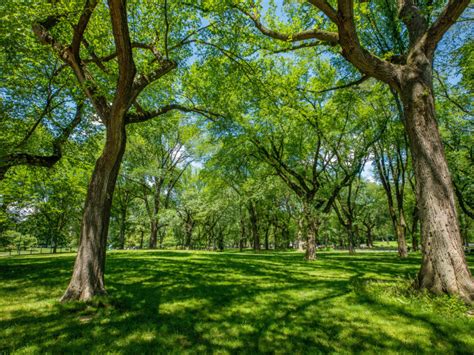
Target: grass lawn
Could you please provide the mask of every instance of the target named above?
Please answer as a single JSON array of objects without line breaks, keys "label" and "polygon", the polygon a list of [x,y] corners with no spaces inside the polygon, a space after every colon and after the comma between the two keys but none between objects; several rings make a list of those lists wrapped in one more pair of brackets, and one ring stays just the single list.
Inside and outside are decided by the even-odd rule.
[{"label": "grass lawn", "polygon": [[307,264],[298,252],[226,253],[172,251],[128,251],[108,253],[106,283],[110,296],[107,301],[91,304],[77,303],[62,305],[57,302],[68,283],[74,259],[73,254],[6,257],[0,259],[0,352],[34,353],[38,352],[151,353],[293,353],[362,352],[383,354],[392,353],[428,353],[433,354],[474,353],[474,320],[466,314],[467,308],[454,298],[433,297],[408,291],[409,279],[414,277],[419,266],[419,254],[400,261],[395,253],[359,253],[353,257],[344,252],[320,253],[319,260]]}]

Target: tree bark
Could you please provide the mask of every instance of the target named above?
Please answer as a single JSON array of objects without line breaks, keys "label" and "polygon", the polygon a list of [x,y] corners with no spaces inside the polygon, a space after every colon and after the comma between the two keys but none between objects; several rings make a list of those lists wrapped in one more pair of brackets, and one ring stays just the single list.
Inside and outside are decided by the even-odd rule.
[{"label": "tree bark", "polygon": [[317,236],[319,228],[320,223],[318,218],[312,214],[308,207],[305,205],[305,219],[307,224],[306,231],[306,247],[305,260],[311,261],[316,259],[316,254]]},{"label": "tree bark", "polygon": [[269,239],[270,225],[267,225],[265,232],[264,242],[265,250],[269,250]]},{"label": "tree bark", "polygon": [[158,223],[156,219],[155,218],[151,218],[153,219],[150,222],[150,233],[149,248],[152,249],[156,249],[157,245],[158,235]]},{"label": "tree bark", "polygon": [[250,220],[251,230],[253,238],[254,250],[256,251],[260,251],[260,239],[258,227],[258,222],[257,213],[254,205],[252,201],[249,201],[248,207]]},{"label": "tree bark", "polygon": [[474,283],[467,265],[461,241],[454,196],[453,187],[435,116],[431,62],[421,54],[419,58],[411,59],[419,63],[425,63],[424,67],[417,66],[416,69],[404,70],[400,89],[406,117],[405,124],[410,143],[416,180],[416,194],[421,224],[422,246],[422,265],[418,275],[418,287],[427,289],[436,294],[445,293],[458,295],[468,302],[474,302]]},{"label": "tree bark", "polygon": [[127,209],[126,208],[122,208],[120,212],[120,221],[119,240],[119,249],[123,250],[125,245],[126,224]]},{"label": "tree bark", "polygon": [[298,220],[297,240],[297,250],[303,252],[305,248],[304,243],[304,236],[305,232],[304,219],[303,217],[299,217]]},{"label": "tree bark", "polygon": [[367,226],[367,231],[366,235],[367,239],[367,247],[369,248],[373,248],[373,241],[372,232],[372,228],[371,226]]},{"label": "tree bark", "polygon": [[348,233],[349,249],[349,253],[351,254],[355,254],[355,243],[354,232],[353,227],[351,222],[349,222],[346,227],[347,235]]},{"label": "tree bark", "polygon": [[397,234],[398,252],[400,258],[407,258],[408,256],[408,249],[406,239],[406,227],[403,215],[402,211],[401,213],[400,211],[399,218],[394,221],[396,234]]},{"label": "tree bark", "polygon": [[90,181],[83,214],[79,246],[72,277],[68,287],[61,299],[62,302],[72,300],[89,300],[97,295],[105,294],[104,279],[106,246],[113,192],[126,143],[126,137],[125,126],[123,117],[119,117],[110,121],[106,133],[106,142],[102,154],[97,161]]}]

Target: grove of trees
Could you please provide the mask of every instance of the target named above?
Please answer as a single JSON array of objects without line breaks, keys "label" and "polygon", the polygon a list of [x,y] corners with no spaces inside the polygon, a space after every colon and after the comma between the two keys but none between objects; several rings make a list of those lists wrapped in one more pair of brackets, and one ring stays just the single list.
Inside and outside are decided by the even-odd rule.
[{"label": "grove of trees", "polygon": [[439,294],[457,295],[469,303],[474,302],[474,282],[463,251],[474,233],[473,56],[472,8],[466,0],[431,1],[427,0],[370,1],[336,0],[280,1],[82,0],[45,0],[30,2],[7,0],[0,5],[1,24],[0,159],[0,248],[40,245],[78,247],[73,273],[62,300],[87,300],[106,293],[104,278],[107,249],[144,248],[169,248],[223,250],[229,248],[262,250],[294,248],[305,251],[305,260],[316,262],[319,248],[358,249],[396,242],[399,258],[406,258],[409,252],[421,251],[421,264],[415,287]]}]

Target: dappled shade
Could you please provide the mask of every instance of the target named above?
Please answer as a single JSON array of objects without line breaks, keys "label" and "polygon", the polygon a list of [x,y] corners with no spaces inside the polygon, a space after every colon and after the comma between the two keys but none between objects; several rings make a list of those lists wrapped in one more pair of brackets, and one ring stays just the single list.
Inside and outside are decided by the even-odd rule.
[{"label": "dappled shade", "polygon": [[231,252],[217,254],[208,252],[149,251],[145,252],[113,252],[108,256],[106,277],[110,298],[104,302],[58,304],[73,263],[73,255],[8,258],[0,259],[0,305],[2,317],[0,324],[0,351],[75,352],[88,351],[98,353],[106,351],[129,353],[156,352],[261,352],[308,353],[325,352],[388,351],[418,353],[472,353],[474,349],[474,321],[466,316],[462,304],[446,296],[433,299],[403,291],[409,284],[407,280],[415,276],[419,263],[419,256],[412,256],[402,261],[390,253],[361,253],[357,255],[342,253],[321,253],[318,262],[306,263],[298,252],[241,253]]}]

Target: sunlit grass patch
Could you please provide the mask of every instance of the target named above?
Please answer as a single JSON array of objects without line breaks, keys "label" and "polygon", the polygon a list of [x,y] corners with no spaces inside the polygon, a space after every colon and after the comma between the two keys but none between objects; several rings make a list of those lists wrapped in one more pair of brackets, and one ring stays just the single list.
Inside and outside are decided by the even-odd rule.
[{"label": "sunlit grass patch", "polygon": [[359,253],[352,256],[342,252],[321,253],[315,262],[305,262],[301,254],[294,252],[239,253],[234,251],[222,253],[178,251],[131,251],[109,253],[106,280],[109,297],[86,303],[59,304],[58,300],[66,286],[72,269],[73,256],[37,256],[0,259],[0,351],[25,353],[50,352],[142,353],[147,352],[174,353],[257,353],[262,352],[285,353],[345,353],[358,352],[383,353],[473,353],[473,340],[474,320],[466,314],[467,307],[455,298],[437,297],[413,291],[410,284],[420,265],[417,255],[401,261],[394,253]]}]

